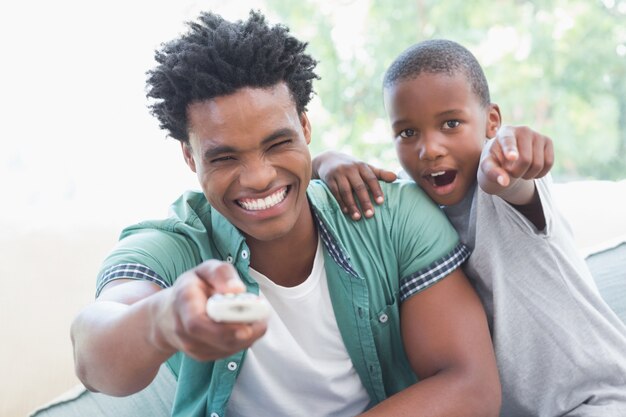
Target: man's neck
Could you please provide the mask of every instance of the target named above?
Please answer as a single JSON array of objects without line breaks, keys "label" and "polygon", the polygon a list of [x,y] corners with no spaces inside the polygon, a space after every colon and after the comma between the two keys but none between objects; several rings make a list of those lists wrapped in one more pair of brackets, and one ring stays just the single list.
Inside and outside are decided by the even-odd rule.
[{"label": "man's neck", "polygon": [[289,234],[278,239],[270,241],[257,241],[249,238],[245,239],[250,250],[251,258],[250,266],[267,277],[279,286],[292,287],[300,284],[305,281],[310,274],[312,269],[318,242],[318,231],[310,207],[307,207],[298,221]]}]

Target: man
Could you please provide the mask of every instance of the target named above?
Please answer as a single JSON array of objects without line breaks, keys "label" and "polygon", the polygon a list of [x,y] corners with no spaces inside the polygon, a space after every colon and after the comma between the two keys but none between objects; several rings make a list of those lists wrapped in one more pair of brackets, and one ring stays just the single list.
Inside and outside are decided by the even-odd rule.
[{"label": "man", "polygon": [[[141,390],[151,382],[164,361],[178,378],[173,415],[188,416],[313,415],[332,416],[489,416],[498,414],[501,391],[483,309],[459,267],[469,254],[443,215],[413,183],[383,184],[387,199],[374,220],[355,223],[343,215],[331,193],[319,182],[310,183],[311,160],[308,148],[312,130],[305,110],[312,93],[315,61],[303,52],[307,45],[292,37],[284,26],[269,26],[261,14],[252,12],[247,21],[232,23],[210,13],[202,14],[185,35],[163,46],[156,56],[159,65],[148,74],[149,96],[155,100],[151,110],[171,136],[179,141],[186,164],[197,174],[203,193],[186,193],[173,205],[171,218],[126,228],[117,247],[106,259],[98,279],[97,300],[76,316],[72,329],[77,374],[89,389],[121,397]],[[269,319],[246,323],[217,323],[208,317],[205,308],[209,296],[218,293],[246,292],[261,293],[273,308]]]}]

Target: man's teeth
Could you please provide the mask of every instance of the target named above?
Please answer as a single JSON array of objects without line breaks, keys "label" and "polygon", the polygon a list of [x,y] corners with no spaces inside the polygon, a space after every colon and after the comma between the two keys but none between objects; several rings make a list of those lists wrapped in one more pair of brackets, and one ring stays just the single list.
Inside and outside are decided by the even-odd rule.
[{"label": "man's teeth", "polygon": [[441,171],[437,172],[434,172],[430,174],[433,178],[434,177],[440,176],[445,174],[445,171]]},{"label": "man's teeth", "polygon": [[244,209],[252,211],[265,210],[270,208],[278,204],[284,200],[286,196],[287,192],[287,188],[285,187],[277,192],[269,196],[262,199],[253,199],[239,200],[238,202]]}]

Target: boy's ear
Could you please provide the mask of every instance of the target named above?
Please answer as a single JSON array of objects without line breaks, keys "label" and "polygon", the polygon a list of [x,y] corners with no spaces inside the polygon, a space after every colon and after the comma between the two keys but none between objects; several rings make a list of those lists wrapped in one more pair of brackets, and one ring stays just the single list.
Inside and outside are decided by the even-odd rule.
[{"label": "boy's ear", "polygon": [[195,174],[196,172],[196,168],[195,161],[193,157],[193,150],[191,146],[188,142],[184,142],[182,141],[180,142],[181,146],[181,149],[186,163]]},{"label": "boy's ear", "polygon": [[305,112],[302,112],[300,116],[300,120],[303,130],[303,132],[307,145],[310,144],[311,140],[311,125],[307,115]]},{"label": "boy's ear", "polygon": [[501,115],[498,104],[491,103],[488,108],[488,116],[486,130],[486,137],[491,138],[495,137],[497,132],[501,125],[502,120]]}]

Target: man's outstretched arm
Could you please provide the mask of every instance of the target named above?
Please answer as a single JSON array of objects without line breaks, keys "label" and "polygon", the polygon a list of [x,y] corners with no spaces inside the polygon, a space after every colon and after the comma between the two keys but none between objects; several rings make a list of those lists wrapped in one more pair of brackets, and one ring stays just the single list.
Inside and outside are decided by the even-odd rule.
[{"label": "man's outstretched arm", "polygon": [[76,373],[85,386],[91,390],[115,396],[130,395],[146,387],[155,377],[161,364],[177,351],[181,351],[198,360],[212,360],[230,355],[249,346],[265,333],[266,321],[261,321],[250,324],[232,324],[216,323],[207,316],[205,307],[208,297],[214,293],[239,292],[246,290],[233,267],[227,263],[212,260],[204,263],[180,276],[171,288],[163,289],[147,281],[121,280],[107,284],[96,301],[85,308],[76,316],[71,328]]}]

